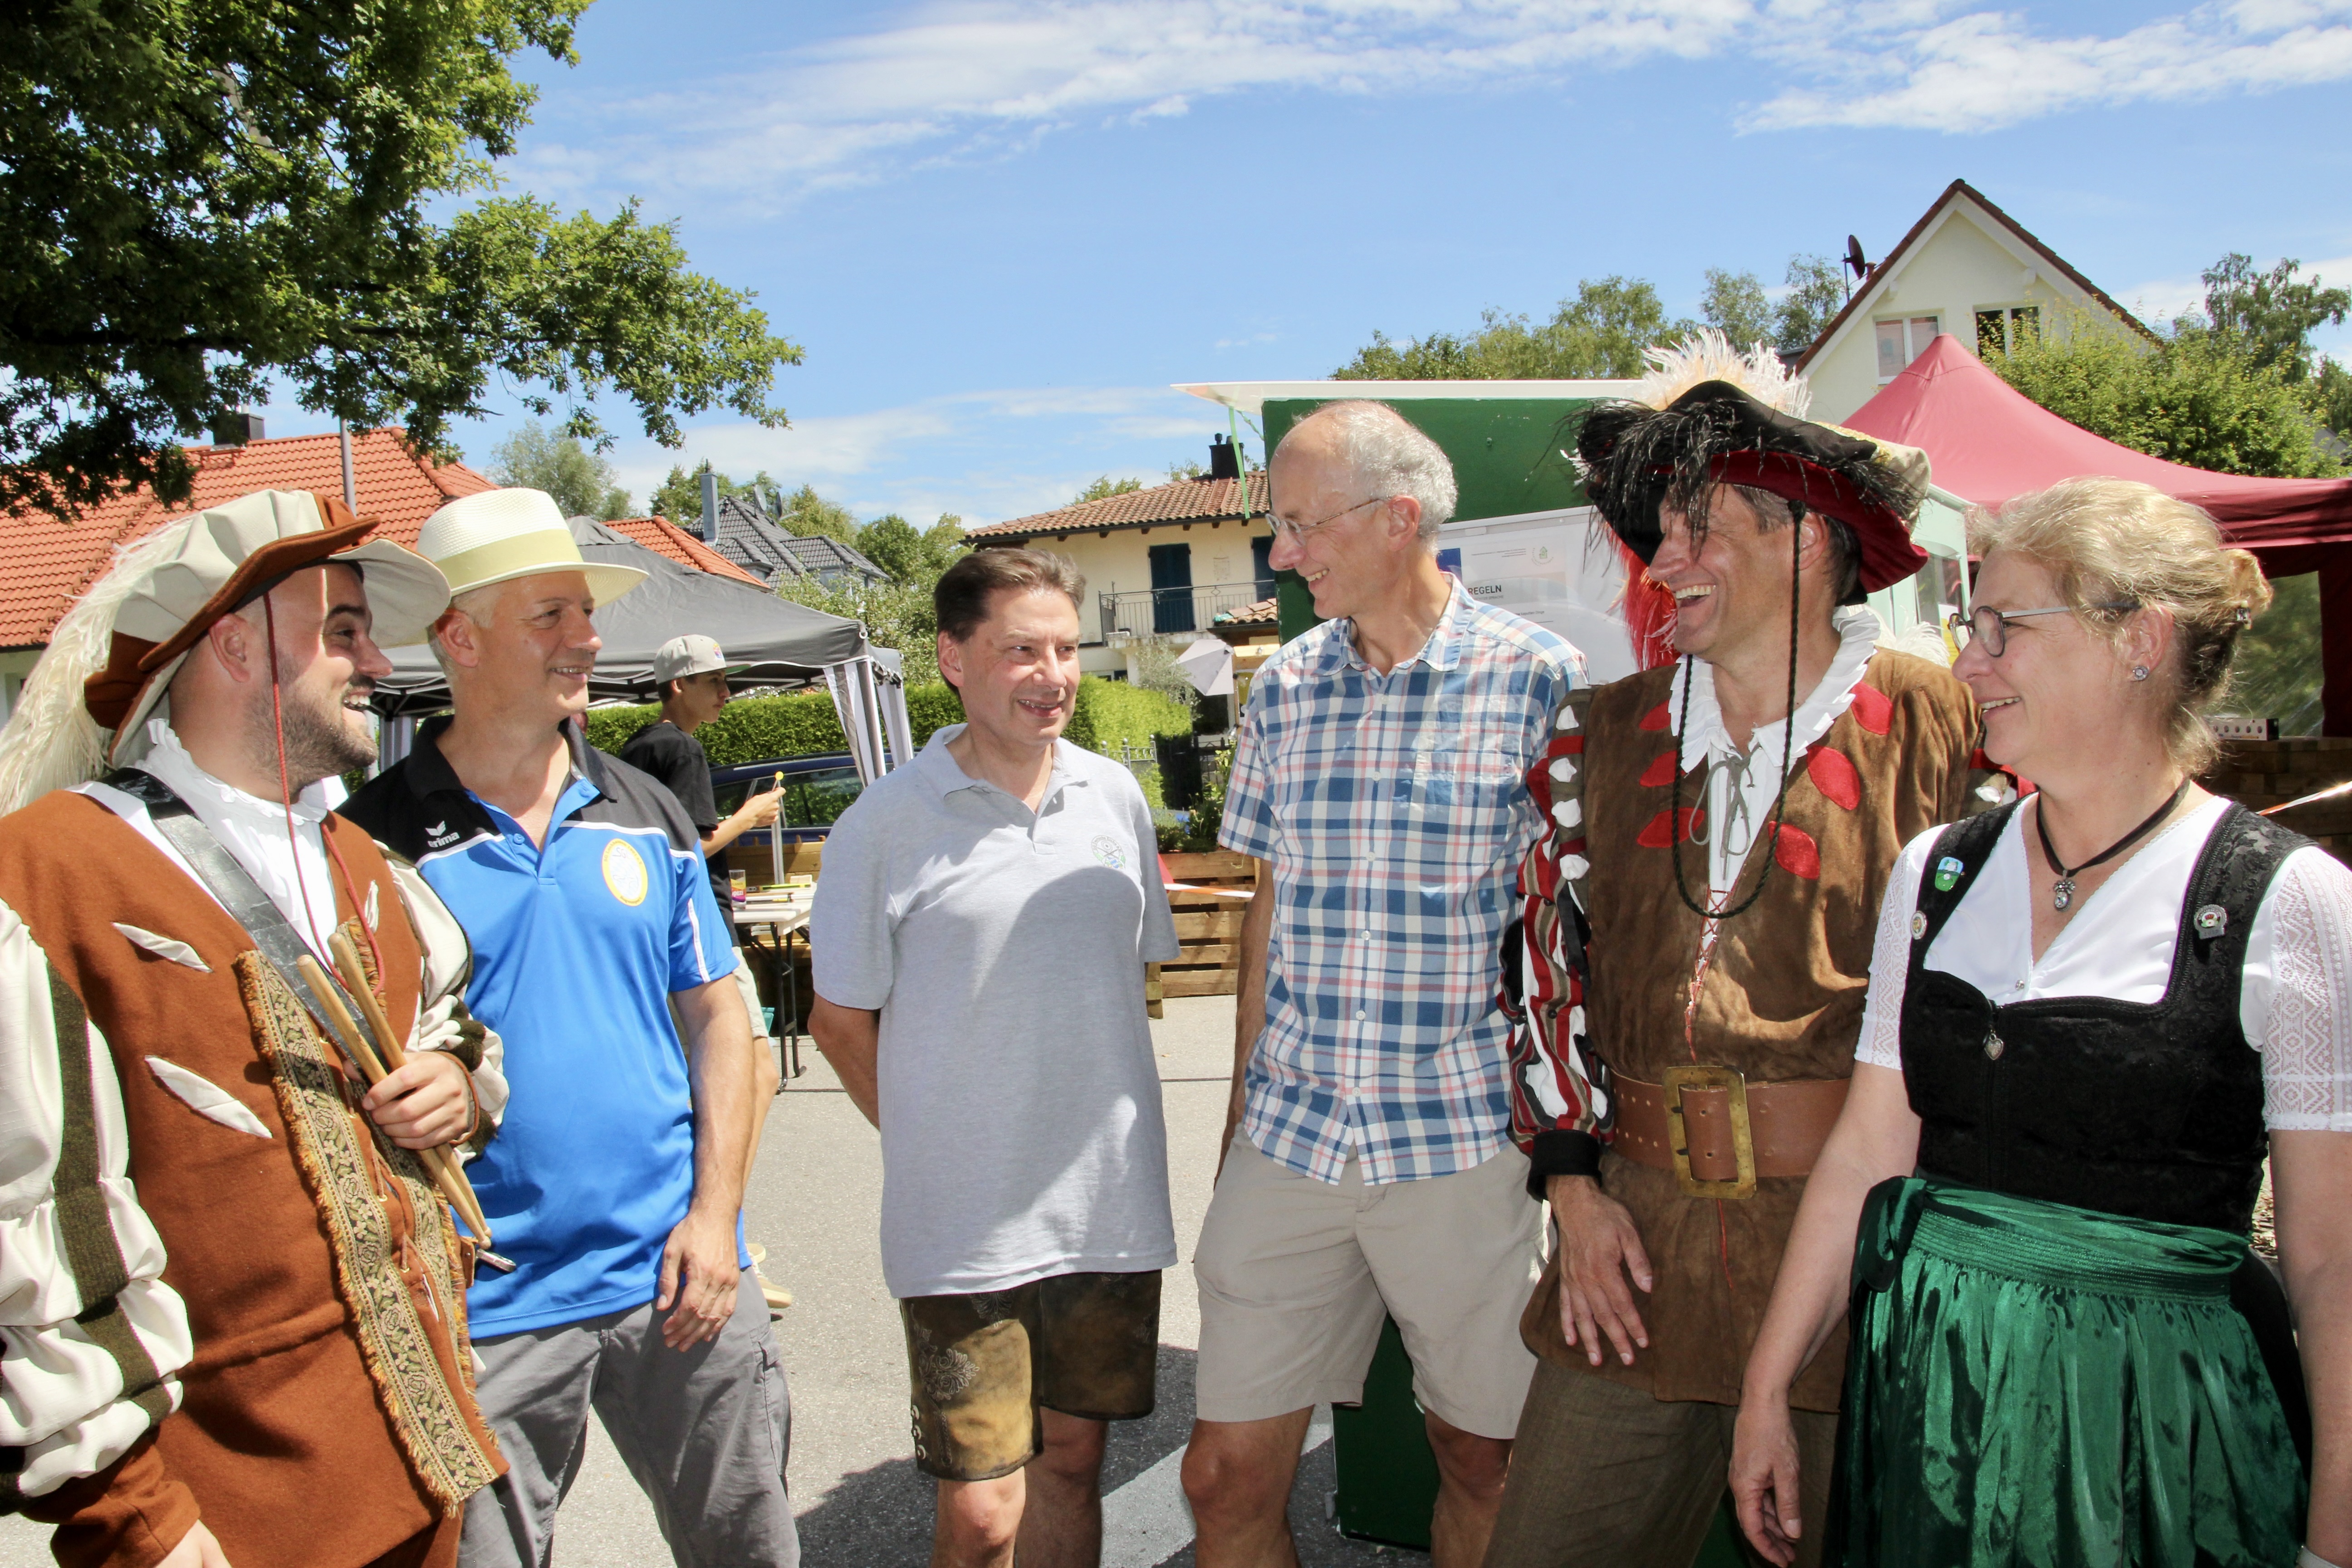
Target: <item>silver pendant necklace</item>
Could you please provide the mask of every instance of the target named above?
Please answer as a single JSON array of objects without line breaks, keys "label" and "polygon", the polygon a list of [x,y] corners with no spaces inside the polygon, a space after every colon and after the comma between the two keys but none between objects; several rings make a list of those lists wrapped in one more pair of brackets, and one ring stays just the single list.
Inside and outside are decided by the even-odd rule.
[{"label": "silver pendant necklace", "polygon": [[2039,803],[2035,809],[2035,822],[2041,847],[2048,864],[2057,874],[2053,889],[2053,910],[2062,912],[2069,909],[2075,894],[2075,878],[2082,872],[2106,862],[2142,838],[2174,809],[2185,795],[2190,781],[2185,777],[2170,796],[2137,827],[2103,851],[2070,868],[2064,866],[2055,851],[2046,827],[2046,816]]}]

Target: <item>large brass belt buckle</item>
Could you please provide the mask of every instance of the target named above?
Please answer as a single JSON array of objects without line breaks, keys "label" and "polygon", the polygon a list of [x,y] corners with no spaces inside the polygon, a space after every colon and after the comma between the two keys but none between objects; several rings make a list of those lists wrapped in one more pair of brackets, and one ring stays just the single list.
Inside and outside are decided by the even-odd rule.
[{"label": "large brass belt buckle", "polygon": [[[1663,1089],[1668,1123],[1669,1142],[1675,1176],[1685,1195],[1702,1198],[1747,1199],[1757,1191],[1757,1173],[1744,1076],[1739,1070],[1718,1065],[1685,1065],[1666,1068],[1663,1075]],[[1690,1142],[1683,1104],[1684,1092],[1694,1090],[1725,1090],[1732,1134],[1737,1176],[1729,1180],[1700,1180],[1692,1173]]]}]

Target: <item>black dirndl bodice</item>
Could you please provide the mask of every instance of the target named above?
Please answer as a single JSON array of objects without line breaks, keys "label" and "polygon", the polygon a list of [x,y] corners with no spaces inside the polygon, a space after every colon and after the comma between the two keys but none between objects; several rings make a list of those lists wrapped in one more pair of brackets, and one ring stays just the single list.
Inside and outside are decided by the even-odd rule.
[{"label": "black dirndl bodice", "polygon": [[[2134,1218],[2248,1234],[2268,1151],[2261,1056],[2245,1039],[2239,1007],[2246,946],[2263,900],[2281,863],[2312,841],[2231,803],[2211,832],[2191,874],[2179,915],[2168,991],[2150,1005],[2095,996],[2050,997],[1997,1006],[1971,984],[1924,964],[1930,947],[1979,875],[2020,802],[1948,827],[1922,870],[1901,1021],[1901,1051],[1909,1104],[1922,1121],[1917,1174]],[[2249,1322],[2307,1464],[2311,1426],[2286,1300],[2275,1273],[2251,1252],[2232,1282],[2231,1302]],[[1960,863],[1948,888],[1937,887],[1938,867],[1949,859]]]},{"label": "black dirndl bodice", "polygon": [[[2147,1005],[2087,995],[2026,1000],[1999,1007],[1966,981],[1925,966],[1927,952],[1990,858],[2018,803],[1948,828],[1922,876],[1901,1023],[1901,1049],[1910,1105],[1922,1120],[1919,1173],[2025,1196],[2173,1224],[2247,1233],[2267,1151],[2261,1056],[2247,1044],[2239,1016],[2245,947],[2263,899],[2281,862],[2309,841],[2232,804],[2210,836],[2192,873],[2179,917],[2171,975],[2164,997]],[[1937,887],[1938,866],[1958,861],[1948,888]]]}]

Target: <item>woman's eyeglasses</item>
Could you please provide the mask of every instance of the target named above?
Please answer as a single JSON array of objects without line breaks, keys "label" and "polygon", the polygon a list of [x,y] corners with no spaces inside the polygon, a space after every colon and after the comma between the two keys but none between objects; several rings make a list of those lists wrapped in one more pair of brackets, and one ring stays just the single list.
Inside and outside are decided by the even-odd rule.
[{"label": "woman's eyeglasses", "polygon": [[[1998,658],[2004,655],[2008,626],[2014,621],[2041,616],[2073,613],[2075,606],[2064,605],[2014,611],[2001,611],[1988,605],[1979,605],[1965,615],[1954,611],[1944,623],[1957,643],[1963,647],[1980,639],[1989,657]],[[2121,611],[2138,607],[2133,602],[2116,602],[2086,606],[2098,610]]]}]

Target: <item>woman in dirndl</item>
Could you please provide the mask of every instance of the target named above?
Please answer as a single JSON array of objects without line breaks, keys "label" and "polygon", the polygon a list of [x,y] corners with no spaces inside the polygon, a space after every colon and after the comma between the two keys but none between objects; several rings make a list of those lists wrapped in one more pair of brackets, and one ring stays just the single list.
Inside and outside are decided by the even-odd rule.
[{"label": "woman in dirndl", "polygon": [[[1744,1531],[1763,1557],[1785,1564],[1801,1531],[1827,1531],[1825,1562],[1849,1564],[2279,1568],[2352,1564],[2352,873],[2307,840],[2196,785],[2216,750],[2200,712],[2221,694],[2240,632],[2271,598],[2258,567],[2199,510],[2137,483],[2078,479],[2022,498],[1970,527],[1982,563],[1955,670],[1979,700],[1987,756],[2039,791],[1911,841],[1887,884],[1850,1099],[1813,1173],[1748,1369],[1729,1479]],[[1787,1388],[1844,1314],[1852,1331],[1830,1519],[1802,1519]],[[2283,1281],[2248,1243],[2268,1154]]]}]

